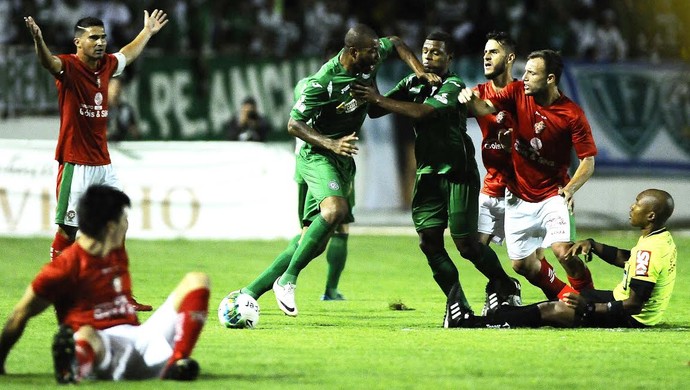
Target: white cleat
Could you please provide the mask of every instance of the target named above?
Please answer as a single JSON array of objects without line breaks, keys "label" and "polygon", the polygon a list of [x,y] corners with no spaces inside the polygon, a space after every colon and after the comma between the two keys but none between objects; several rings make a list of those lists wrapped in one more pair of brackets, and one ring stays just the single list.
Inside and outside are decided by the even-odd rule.
[{"label": "white cleat", "polygon": [[272,288],[276,298],[279,307],[287,316],[296,317],[298,313],[295,302],[295,293],[296,285],[288,282],[285,286],[281,286],[277,283],[280,277],[275,280]]}]

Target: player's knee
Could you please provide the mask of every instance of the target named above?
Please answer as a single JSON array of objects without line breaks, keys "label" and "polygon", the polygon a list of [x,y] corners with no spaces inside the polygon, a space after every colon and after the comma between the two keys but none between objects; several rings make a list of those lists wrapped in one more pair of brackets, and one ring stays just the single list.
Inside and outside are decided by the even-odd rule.
[{"label": "player's knee", "polygon": [[202,272],[190,272],[185,275],[182,283],[188,290],[192,290],[200,288],[210,288],[210,277],[206,273]]},{"label": "player's knee", "polygon": [[513,260],[515,261],[511,261],[511,265],[514,271],[519,274],[525,276],[527,273],[526,261],[517,261]]}]

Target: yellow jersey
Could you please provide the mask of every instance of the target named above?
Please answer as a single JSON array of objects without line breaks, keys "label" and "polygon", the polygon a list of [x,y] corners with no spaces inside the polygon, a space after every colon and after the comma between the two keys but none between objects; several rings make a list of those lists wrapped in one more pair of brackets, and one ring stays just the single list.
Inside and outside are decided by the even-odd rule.
[{"label": "yellow jersey", "polygon": [[628,298],[630,293],[630,281],[634,279],[654,283],[654,287],[649,300],[643,304],[642,311],[632,317],[644,325],[654,325],[660,322],[664,312],[668,305],[675,281],[676,273],[677,249],[670,232],[664,229],[639,238],[637,245],[631,250],[631,254],[624,268],[624,276],[622,282],[613,290],[614,298],[618,300],[624,300]]}]

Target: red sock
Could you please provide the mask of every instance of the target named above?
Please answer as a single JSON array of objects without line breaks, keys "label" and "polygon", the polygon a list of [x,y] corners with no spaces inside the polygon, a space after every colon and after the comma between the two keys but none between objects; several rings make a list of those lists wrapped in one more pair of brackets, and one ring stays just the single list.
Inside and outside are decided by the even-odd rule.
[{"label": "red sock", "polygon": [[573,289],[577,291],[577,292],[588,289],[594,289],[593,279],[590,270],[587,268],[585,268],[585,275],[581,278],[573,278],[568,275],[568,280]]},{"label": "red sock", "polygon": [[540,288],[549,300],[553,300],[557,299],[559,294],[566,284],[556,277],[553,267],[549,264],[545,258],[540,259],[541,267],[539,273],[532,278],[527,280],[532,284]]},{"label": "red sock", "polygon": [[50,257],[51,261],[56,257],[64,250],[74,243],[74,241],[65,236],[58,232],[56,233],[50,249]]},{"label": "red sock", "polygon": [[91,345],[85,339],[75,340],[75,348],[76,358],[78,366],[77,378],[81,379],[87,377],[92,371],[95,359],[95,353]]},{"label": "red sock", "polygon": [[210,292],[207,288],[199,288],[188,293],[184,298],[180,306],[178,313],[175,338],[175,342],[172,355],[169,361],[171,363],[177,360],[189,357],[197,341],[206,320],[208,312],[208,304]]},{"label": "red sock", "polygon": [[566,284],[561,290],[558,294],[557,297],[560,301],[563,298],[566,293],[572,292],[579,293],[574,288],[569,285]]}]

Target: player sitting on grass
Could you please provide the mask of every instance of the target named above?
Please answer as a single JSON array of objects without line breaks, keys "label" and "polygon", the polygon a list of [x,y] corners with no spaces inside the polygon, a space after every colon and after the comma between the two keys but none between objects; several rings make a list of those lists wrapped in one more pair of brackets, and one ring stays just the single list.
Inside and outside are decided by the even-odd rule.
[{"label": "player sitting on grass", "polygon": [[576,327],[638,328],[659,324],[669,302],[675,281],[677,252],[673,238],[665,226],[674,209],[674,201],[668,192],[656,189],[648,189],[639,194],[630,209],[630,221],[632,226],[640,228],[641,236],[633,250],[625,250],[599,243],[591,239],[576,242],[567,254],[574,257],[582,252],[590,261],[593,253],[612,265],[624,268],[624,280],[612,291],[589,289],[576,293],[566,293],[561,301],[543,302],[521,307],[501,306],[486,316],[475,316],[462,310],[462,300],[457,291],[451,291],[447,304],[448,327],[538,327],[543,326]]},{"label": "player sitting on grass", "polygon": [[53,343],[53,355],[56,379],[60,383],[76,382],[84,378],[115,380],[155,378],[182,380],[194,380],[200,371],[197,362],[189,358],[207,318],[210,280],[206,274],[197,272],[187,273],[163,305],[144,323],[140,324],[131,302],[131,278],[128,268],[128,257],[124,247],[124,240],[128,226],[127,211],[131,203],[127,195],[112,187],[96,185],[88,188],[78,203],[80,235],[75,243],[42,268],[13,310],[0,336],[0,374],[5,374],[5,362],[11,348],[20,338],[30,318],[39,314],[52,304],[55,308],[60,326]]}]

